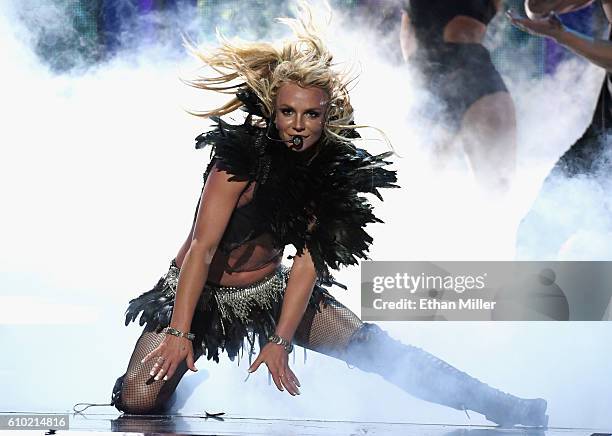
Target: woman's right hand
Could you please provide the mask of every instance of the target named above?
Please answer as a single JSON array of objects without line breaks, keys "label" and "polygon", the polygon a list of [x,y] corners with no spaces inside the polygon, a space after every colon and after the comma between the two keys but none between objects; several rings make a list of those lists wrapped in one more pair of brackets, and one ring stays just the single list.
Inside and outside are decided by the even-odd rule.
[{"label": "woman's right hand", "polygon": [[197,369],[195,366],[193,348],[191,341],[189,339],[175,336],[170,334],[166,334],[160,345],[144,357],[141,363],[145,363],[151,360],[155,362],[150,374],[156,380],[162,379],[166,381],[171,378],[179,365],[185,360],[188,368],[196,373]]}]

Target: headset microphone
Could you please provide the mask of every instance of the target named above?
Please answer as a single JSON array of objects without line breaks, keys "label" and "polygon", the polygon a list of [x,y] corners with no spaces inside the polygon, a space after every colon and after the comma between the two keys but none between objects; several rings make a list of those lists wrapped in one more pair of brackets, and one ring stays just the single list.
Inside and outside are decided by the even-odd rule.
[{"label": "headset microphone", "polygon": [[302,138],[304,137],[297,135],[299,136],[293,136],[291,141],[292,145],[292,147],[296,149],[296,150],[300,150],[303,146],[304,139]]},{"label": "headset microphone", "polygon": [[277,142],[290,143],[292,148],[296,150],[300,150],[303,146],[304,141],[304,137],[299,135],[291,136],[293,137],[289,140],[285,140],[273,138],[270,135],[270,130],[272,123],[270,123],[267,128],[266,131],[266,138],[273,141]]}]

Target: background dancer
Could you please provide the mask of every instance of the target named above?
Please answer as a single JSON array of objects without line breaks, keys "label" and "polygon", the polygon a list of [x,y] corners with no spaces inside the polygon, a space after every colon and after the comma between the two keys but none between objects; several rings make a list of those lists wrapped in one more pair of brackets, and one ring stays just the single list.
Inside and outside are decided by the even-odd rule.
[{"label": "background dancer", "polygon": [[421,73],[427,90],[432,94],[439,108],[435,113],[428,109],[427,116],[431,116],[433,124],[446,127],[447,131],[435,145],[435,159],[443,163],[449,159],[466,156],[473,174],[480,185],[488,190],[494,189],[496,193],[506,192],[510,185],[514,174],[516,158],[516,120],[514,104],[501,76],[493,64],[488,50],[482,44],[489,23],[501,7],[501,0],[406,0],[402,16],[400,41],[404,58],[417,66]]},{"label": "background dancer", "polygon": [[[347,87],[349,78],[333,69],[331,55],[316,30],[307,8],[297,20],[284,19],[296,36],[279,47],[264,43],[223,44],[211,53],[195,50],[195,54],[218,74],[193,80],[193,86],[233,95],[225,105],[200,115],[215,117],[216,129],[197,138],[197,147],[211,146],[214,154],[205,174],[205,182],[191,230],[168,271],[150,291],[131,301],[127,312],[126,324],[140,316],[140,324],[147,324],[136,345],[125,374],[116,381],[111,402],[121,411],[140,414],[161,412],[186,370],[196,371],[195,362],[202,354],[215,361],[224,349],[233,360],[247,337],[251,348],[257,336],[261,351],[249,369],[250,373],[265,363],[278,389],[297,396],[300,384],[287,362],[293,343],[343,360],[352,365],[379,375],[417,397],[461,410],[473,410],[502,425],[546,425],[546,401],[521,399],[495,390],[420,349],[396,341],[374,324],[365,323],[324,289],[334,283],[328,269],[355,263],[357,258],[364,258],[372,239],[364,230],[365,224],[378,221],[360,192],[380,195],[377,189],[394,186],[395,173],[383,168],[390,153],[373,156],[349,142],[357,137]],[[243,108],[248,114],[243,124],[230,125],[216,117],[232,113]],[[293,244],[297,250],[290,272],[281,265],[284,246]]]},{"label": "background dancer", "polygon": [[[592,120],[580,139],[565,152],[556,163],[547,177],[531,209],[520,225],[517,238],[517,254],[521,257],[540,258],[556,258],[571,239],[585,230],[594,230],[609,234],[612,230],[612,199],[610,195],[611,183],[610,172],[612,160],[612,141],[610,136],[612,132],[612,83],[611,79],[612,65],[612,44],[610,40],[610,25],[605,39],[585,36],[565,27],[556,15],[573,11],[588,5],[592,1],[544,0],[527,0],[524,5],[529,18],[522,18],[509,12],[509,18],[515,26],[532,34],[551,38],[596,65],[607,70]],[[582,195],[573,195],[566,180],[592,184],[591,192],[597,194],[599,206],[607,210],[604,220],[594,220]],[[612,0],[602,0],[601,4],[608,21],[612,23]]]}]

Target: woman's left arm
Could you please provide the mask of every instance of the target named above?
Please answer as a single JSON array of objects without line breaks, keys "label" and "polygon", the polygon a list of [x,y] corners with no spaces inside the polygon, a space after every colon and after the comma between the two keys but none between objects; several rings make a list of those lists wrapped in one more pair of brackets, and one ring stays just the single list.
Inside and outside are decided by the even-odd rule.
[{"label": "woman's left arm", "polygon": [[[544,36],[552,39],[598,66],[603,68],[612,73],[612,42],[606,39],[595,38],[587,35],[583,35],[564,26],[557,15],[549,15],[544,18],[534,20],[527,18],[522,18],[513,12],[507,11],[507,16],[514,26],[533,35]],[[609,15],[612,11],[612,0],[602,0],[601,2],[610,22],[611,20]]]},{"label": "woman's left arm", "polygon": [[[317,274],[309,251],[305,248],[302,254],[294,257],[293,263],[285,293],[280,318],[275,333],[282,338],[290,342],[303,316],[317,278]],[[266,364],[278,389],[282,391],[284,386],[291,395],[298,395],[300,383],[295,375],[288,366],[288,355],[283,346],[269,342],[262,350],[249,369],[249,372],[255,372],[262,362]]]}]

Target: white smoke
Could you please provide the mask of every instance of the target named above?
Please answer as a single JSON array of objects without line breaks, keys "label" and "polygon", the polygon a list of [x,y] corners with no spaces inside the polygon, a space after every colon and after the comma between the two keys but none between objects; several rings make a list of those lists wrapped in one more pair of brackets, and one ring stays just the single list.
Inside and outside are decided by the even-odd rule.
[{"label": "white smoke", "polygon": [[[181,33],[196,32],[196,9],[183,8],[172,14],[152,14],[151,21],[173,23],[166,32],[172,40],[140,42],[138,34],[126,27],[121,36],[125,49],[100,64],[78,63],[70,72],[56,73],[35,53],[41,26],[52,25],[55,32],[71,32],[65,9],[47,3],[14,1],[0,5],[1,51],[4,57],[0,90],[4,137],[0,165],[1,199],[5,206],[0,231],[0,258],[2,349],[14,351],[0,363],[0,377],[7,393],[0,402],[0,410],[64,411],[79,401],[102,402],[108,398],[115,378],[123,373],[139,329],[122,327],[122,313],[128,300],[155,285],[189,231],[208,151],[193,151],[193,139],[207,124],[182,112],[182,107],[213,108],[218,97],[191,92],[176,77],[192,70],[195,64],[178,48]],[[493,258],[512,258],[513,232],[496,235],[482,226],[483,201],[468,173],[436,173],[427,150],[429,132],[410,109],[429,98],[405,70],[389,65],[376,49],[376,36],[351,26],[338,12],[331,37],[338,60],[359,58],[362,74],[353,96],[357,121],[384,129],[401,158],[396,160],[401,189],[386,193],[383,205],[375,201],[378,213],[387,223],[370,227],[376,241],[371,257],[390,260],[477,259],[484,250]],[[549,399],[552,426],[609,427],[610,383],[610,330],[605,324],[437,323],[385,324],[395,337],[428,350],[487,382],[522,396],[541,396]],[[230,365],[225,358],[219,366],[200,358],[198,374],[189,374],[179,386],[177,406],[183,413],[216,409],[243,416],[466,423],[464,413],[418,401],[373,375],[347,369],[345,364],[310,352],[306,365],[300,364],[301,350],[294,368],[303,385],[301,397],[292,399],[268,385],[264,367],[243,384],[247,366]],[[519,181],[511,201],[497,217],[510,216],[504,228],[516,226],[552,164],[583,130],[593,106],[598,78],[578,64],[568,62],[552,77],[540,82],[510,83],[519,116]],[[350,293],[335,294],[344,303],[359,314],[359,269],[349,268],[338,274],[338,280],[349,285]],[[569,247],[586,257],[603,248],[590,243],[589,229]],[[387,149],[384,141],[363,143],[375,152]],[[375,130],[363,130],[365,138],[380,138]],[[23,347],[23,337],[30,338],[36,347]],[[470,424],[485,423],[484,418],[474,416]],[[583,408],[594,398],[598,398],[597,406]],[[242,9],[239,16],[248,17],[250,11]]]}]

